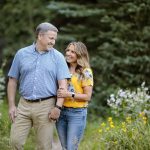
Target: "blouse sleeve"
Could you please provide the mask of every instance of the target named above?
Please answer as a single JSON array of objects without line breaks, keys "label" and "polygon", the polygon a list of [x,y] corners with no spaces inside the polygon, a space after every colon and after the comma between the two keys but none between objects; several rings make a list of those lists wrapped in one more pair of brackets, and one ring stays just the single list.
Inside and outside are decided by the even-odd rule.
[{"label": "blouse sleeve", "polygon": [[91,69],[89,68],[87,68],[83,70],[83,74],[84,76],[82,80],[82,87],[89,86],[93,86],[93,74]]}]

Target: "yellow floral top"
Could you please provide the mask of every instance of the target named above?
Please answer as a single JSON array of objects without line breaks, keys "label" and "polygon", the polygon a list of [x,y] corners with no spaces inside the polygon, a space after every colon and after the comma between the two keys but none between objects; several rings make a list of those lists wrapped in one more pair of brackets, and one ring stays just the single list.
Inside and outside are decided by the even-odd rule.
[{"label": "yellow floral top", "polygon": [[[93,74],[91,69],[89,68],[85,68],[83,71],[83,73],[84,77],[82,78],[79,77],[81,76],[77,73],[76,73],[72,75],[70,80],[68,80],[68,91],[76,93],[78,93],[82,94],[83,92],[83,87],[89,86],[93,86]],[[88,105],[88,102],[86,101],[73,99],[71,98],[65,98],[64,104],[62,104],[66,107],[80,108],[89,106]]]}]

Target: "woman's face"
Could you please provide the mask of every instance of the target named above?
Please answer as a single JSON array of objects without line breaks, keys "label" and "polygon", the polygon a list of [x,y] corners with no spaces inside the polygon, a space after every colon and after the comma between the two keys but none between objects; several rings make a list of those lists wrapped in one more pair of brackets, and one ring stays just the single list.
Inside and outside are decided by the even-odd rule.
[{"label": "woman's face", "polygon": [[69,63],[77,63],[77,55],[75,51],[75,46],[74,45],[70,45],[66,50],[66,61]]}]

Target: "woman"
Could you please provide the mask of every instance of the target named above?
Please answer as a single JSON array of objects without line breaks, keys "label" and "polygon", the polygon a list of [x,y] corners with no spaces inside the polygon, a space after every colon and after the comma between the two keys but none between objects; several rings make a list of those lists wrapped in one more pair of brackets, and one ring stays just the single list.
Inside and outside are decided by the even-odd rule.
[{"label": "woman", "polygon": [[92,93],[93,81],[93,77],[91,69],[90,69],[88,52],[86,46],[81,42],[71,42],[67,47],[65,51],[66,53],[66,60],[70,71],[71,77],[71,78],[68,82],[68,92],[63,89],[59,89],[56,96],[65,98],[62,111],[58,120],[56,123],[58,134],[63,150],[77,150],[85,128],[86,124],[87,110],[88,102],[90,101]]}]

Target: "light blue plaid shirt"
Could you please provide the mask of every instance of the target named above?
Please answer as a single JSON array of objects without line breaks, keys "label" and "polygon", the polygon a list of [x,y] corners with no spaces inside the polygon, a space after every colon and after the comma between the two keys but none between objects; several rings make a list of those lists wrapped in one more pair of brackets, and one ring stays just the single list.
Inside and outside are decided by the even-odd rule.
[{"label": "light blue plaid shirt", "polygon": [[41,53],[37,52],[35,48],[35,44],[32,45],[24,48],[23,48],[18,51],[15,56],[11,67],[7,76],[15,78],[20,81],[19,82],[20,85],[19,88],[20,95],[24,97],[26,99],[36,99],[51,96],[55,96],[57,91],[58,85],[58,80],[61,80],[66,78],[70,78],[70,75],[69,70],[63,55],[55,49],[53,48],[48,51]]}]

